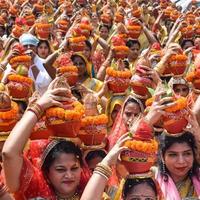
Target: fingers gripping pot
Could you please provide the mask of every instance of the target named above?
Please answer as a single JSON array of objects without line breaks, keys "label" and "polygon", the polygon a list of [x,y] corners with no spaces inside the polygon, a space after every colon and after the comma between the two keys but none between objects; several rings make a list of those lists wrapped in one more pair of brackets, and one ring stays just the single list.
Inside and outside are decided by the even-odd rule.
[{"label": "fingers gripping pot", "polygon": [[[62,94],[62,96],[66,96],[70,99],[68,101],[62,102],[63,106],[62,108],[60,107],[52,107],[46,110],[46,123],[48,128],[53,131],[53,136],[58,137],[76,138],[78,133],[81,126],[81,120],[85,112],[84,107],[80,102],[76,101],[74,97],[72,95],[70,89],[68,94]],[[59,88],[69,88],[69,86],[66,81],[65,77],[60,77],[57,82],[55,82],[52,89]]]}]

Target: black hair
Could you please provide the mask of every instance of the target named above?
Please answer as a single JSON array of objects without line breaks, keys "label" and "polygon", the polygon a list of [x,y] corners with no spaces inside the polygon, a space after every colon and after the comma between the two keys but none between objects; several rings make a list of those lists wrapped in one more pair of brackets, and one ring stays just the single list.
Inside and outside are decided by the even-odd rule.
[{"label": "black hair", "polygon": [[90,151],[85,158],[85,160],[87,163],[93,159],[97,157],[101,157],[103,159],[106,155],[105,151],[101,150],[92,150],[94,151]]},{"label": "black hair", "polygon": [[141,45],[139,41],[135,39],[130,39],[126,42],[126,46],[130,48],[135,44],[139,44],[138,45],[140,49]]},{"label": "black hair", "polygon": [[142,184],[147,184],[154,192],[157,197],[158,194],[155,182],[151,179],[153,178],[138,178],[130,179],[132,178],[128,179],[127,179],[124,185],[123,192],[123,198],[125,199],[127,196],[135,186]]},{"label": "black hair", "polygon": [[39,42],[37,46],[37,49],[41,44],[45,43],[47,46],[49,50],[49,52],[51,52],[51,48],[49,42],[46,40],[39,40]]},{"label": "black hair", "polygon": [[80,148],[72,142],[71,141],[67,141],[63,139],[60,139],[56,145],[50,150],[45,158],[42,166],[42,170],[44,173],[48,173],[49,171],[49,169],[52,164],[58,157],[61,153],[72,154],[79,160],[81,166],[83,165],[82,154]]},{"label": "black hair", "polygon": [[104,24],[100,24],[99,29],[99,30],[104,27],[108,30],[108,33],[110,31],[110,27],[108,25]]},{"label": "black hair", "polygon": [[90,41],[86,40],[85,39],[85,43],[88,48],[89,46],[90,52],[92,50],[92,46]]},{"label": "black hair", "polygon": [[187,42],[189,42],[193,45],[191,46],[194,46],[194,41],[191,39],[183,39],[180,44],[181,48],[184,49],[184,45],[185,46]]},{"label": "black hair", "polygon": [[74,60],[76,57],[80,57],[83,61],[85,64],[86,67],[86,63],[85,60],[80,56],[75,54],[71,56],[71,59],[74,64]]},{"label": "black hair", "polygon": [[164,180],[167,181],[168,181],[168,174],[169,172],[167,168],[165,167],[166,169],[163,168],[164,163],[162,161],[161,157],[165,157],[164,156],[168,148],[170,148],[173,144],[177,143],[181,144],[183,143],[187,143],[189,147],[191,147],[193,153],[194,159],[193,165],[191,170],[190,171],[189,176],[195,176],[199,177],[199,167],[200,167],[197,161],[195,156],[196,144],[195,139],[192,133],[188,132],[186,132],[181,135],[177,137],[171,136],[164,134],[160,137],[160,145],[159,150],[160,148],[159,166],[162,176],[164,176]]},{"label": "black hair", "polygon": [[[138,99],[138,101],[131,97],[130,96],[126,102],[125,101],[124,108],[130,103],[136,103],[139,107],[141,111],[142,112],[140,104],[137,102],[141,100]],[[142,105],[142,102],[141,103]]]}]

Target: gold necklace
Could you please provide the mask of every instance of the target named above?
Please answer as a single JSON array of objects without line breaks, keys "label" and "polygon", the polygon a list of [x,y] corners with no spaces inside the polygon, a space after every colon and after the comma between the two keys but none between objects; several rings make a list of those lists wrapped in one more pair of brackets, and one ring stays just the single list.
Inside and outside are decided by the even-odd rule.
[{"label": "gold necklace", "polygon": [[73,196],[69,197],[61,197],[57,195],[56,196],[56,200],[79,200],[79,196],[78,193],[75,193]]}]

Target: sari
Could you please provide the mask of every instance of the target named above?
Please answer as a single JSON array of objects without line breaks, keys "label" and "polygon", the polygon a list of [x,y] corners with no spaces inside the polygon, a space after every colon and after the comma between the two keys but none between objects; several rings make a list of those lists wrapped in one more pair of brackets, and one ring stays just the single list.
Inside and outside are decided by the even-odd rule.
[{"label": "sari", "polygon": [[168,181],[165,181],[164,178],[159,171],[158,169],[155,175],[155,178],[158,182],[159,184],[165,200],[180,200],[184,198],[194,198],[199,199],[200,197],[200,181],[196,176],[192,176],[191,180],[189,177],[186,179],[185,179],[181,187],[178,189],[174,182],[170,176],[168,176]]},{"label": "sari", "polygon": [[109,145],[109,149],[111,149],[115,144],[120,137],[121,136],[127,132],[128,130],[123,120],[123,114],[125,107],[127,101],[131,99],[132,99],[139,105],[141,113],[143,113],[144,109],[144,107],[140,99],[138,99],[133,95],[129,95],[131,96],[128,96],[124,102],[121,110],[118,114],[115,120],[114,124],[112,128],[111,133],[108,137]]},{"label": "sari", "polygon": [[[34,198],[42,198],[50,200],[56,200],[56,196],[55,192],[47,179],[41,169],[41,168],[46,157],[52,149],[56,145],[60,142],[59,141],[53,140],[36,140],[30,142],[29,149],[28,151],[24,153],[23,158],[23,165],[21,170],[20,181],[20,187],[18,191],[14,194],[16,200],[24,200]],[[90,172],[86,166],[85,165],[82,169],[81,178],[80,183],[78,189],[78,193],[75,198],[79,200],[82,193],[85,187],[90,176]]]}]

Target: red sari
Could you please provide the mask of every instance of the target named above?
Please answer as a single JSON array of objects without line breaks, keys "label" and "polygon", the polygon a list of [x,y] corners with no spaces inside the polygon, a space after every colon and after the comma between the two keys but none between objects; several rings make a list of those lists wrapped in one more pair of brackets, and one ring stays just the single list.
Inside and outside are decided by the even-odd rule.
[{"label": "red sari", "polygon": [[[48,140],[34,140],[36,141],[31,141],[29,151],[25,153],[27,155],[24,155],[23,159],[24,159],[20,177],[20,189],[15,194],[15,196],[16,200],[25,200],[27,199],[40,197],[45,199],[52,200],[56,200],[56,196],[54,191],[41,170],[42,158],[43,153],[50,141]],[[90,175],[89,171],[87,167],[83,167],[82,170],[81,178],[79,186],[79,190],[81,194],[90,177]]]}]

